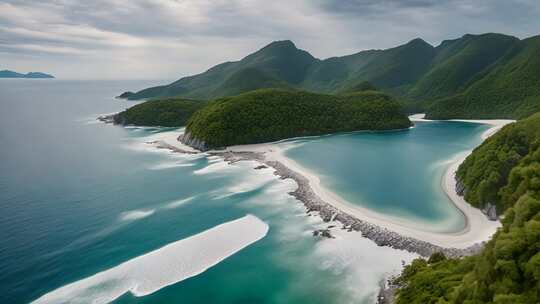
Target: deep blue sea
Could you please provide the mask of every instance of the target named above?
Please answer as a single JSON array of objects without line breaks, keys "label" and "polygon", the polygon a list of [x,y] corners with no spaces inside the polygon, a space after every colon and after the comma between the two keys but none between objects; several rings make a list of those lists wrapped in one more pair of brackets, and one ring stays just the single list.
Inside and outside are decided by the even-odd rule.
[{"label": "deep blue sea", "polygon": [[[135,90],[157,84],[163,81],[85,81],[2,79],[0,86],[0,303],[29,303],[45,295],[56,295],[58,303],[101,303],[113,294],[122,293],[114,303],[374,303],[379,283],[388,273],[399,271],[403,259],[409,261],[415,255],[385,247],[378,247],[358,234],[336,231],[337,239],[319,239],[312,236],[312,230],[328,226],[315,216],[307,216],[302,205],[287,193],[295,188],[294,183],[277,179],[270,169],[253,170],[254,162],[243,162],[229,165],[214,157],[182,155],[156,149],[146,143],[167,132],[178,132],[167,128],[126,128],[98,123],[95,118],[100,114],[115,112],[131,106],[134,102],[115,100],[114,96],[126,90]],[[251,214],[266,222],[269,228],[266,236],[197,275],[173,284],[161,284],[161,279],[170,279],[181,270],[172,261],[146,255],[178,240],[188,240],[199,233],[247,215]],[[479,131],[466,125],[462,131],[449,127],[423,129],[435,137],[442,132],[467,134]],[[171,256],[185,266],[193,267],[206,258],[205,252],[199,252],[189,262],[184,255]],[[145,296],[129,291],[148,284],[156,287],[156,291]],[[124,262],[135,267],[142,277],[134,278],[121,271]],[[380,183],[373,182],[370,186],[391,189],[393,178]],[[144,269],[137,269],[138,257],[150,256]],[[157,277],[145,277],[146,271],[161,274]],[[361,202],[366,203],[373,196],[366,193]],[[416,158],[411,158],[406,166],[415,166]],[[380,179],[384,176],[384,168],[378,168]],[[448,138],[458,141],[463,138],[457,135]],[[394,138],[387,136],[384,140],[392,144]],[[354,157],[354,161],[363,162],[363,157]],[[427,143],[417,148],[431,149]],[[350,192],[353,197],[364,190]],[[306,165],[312,157],[306,153]],[[425,181],[417,181],[420,190]],[[472,142],[459,147],[466,149]]]}]

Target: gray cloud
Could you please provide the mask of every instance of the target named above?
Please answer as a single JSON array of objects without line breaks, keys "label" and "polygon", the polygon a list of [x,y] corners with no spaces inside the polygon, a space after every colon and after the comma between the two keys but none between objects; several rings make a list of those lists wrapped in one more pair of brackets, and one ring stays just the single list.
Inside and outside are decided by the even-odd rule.
[{"label": "gray cloud", "polygon": [[443,39],[456,38],[466,33],[501,32],[522,37],[540,34],[540,3],[536,0],[497,1],[493,0],[348,0],[305,0],[299,1],[277,0],[273,1],[255,0],[97,0],[93,1],[71,0],[56,1],[5,0],[0,3],[0,67],[23,71],[42,70],[66,78],[174,78],[202,71],[219,62],[238,59],[275,39],[290,39],[319,58],[347,54],[364,49],[392,47],[419,36],[436,45]]}]

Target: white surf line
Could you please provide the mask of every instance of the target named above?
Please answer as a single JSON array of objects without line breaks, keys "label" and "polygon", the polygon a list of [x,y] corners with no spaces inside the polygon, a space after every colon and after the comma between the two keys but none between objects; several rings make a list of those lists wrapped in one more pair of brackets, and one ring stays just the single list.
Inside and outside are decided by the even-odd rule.
[{"label": "white surf line", "polygon": [[196,196],[193,196],[173,201],[166,204],[163,208],[168,209],[174,209],[184,205],[193,200],[197,197]]},{"label": "white surf line", "polygon": [[149,295],[165,287],[202,273],[213,266],[244,248],[265,237],[269,229],[267,224],[253,215],[247,215],[241,218],[222,224],[190,237],[169,244],[163,247],[127,261],[117,266],[76,282],[64,286],[46,294],[34,301],[33,303],[108,303],[128,292],[138,297]]},{"label": "white surf line", "polygon": [[[274,143],[259,144],[234,146],[226,149],[235,152],[257,152],[264,153],[266,161],[278,161],[290,169],[299,173],[308,179],[311,188],[322,200],[339,209],[361,220],[398,233],[404,236],[416,238],[445,248],[466,248],[474,244],[488,240],[500,225],[498,221],[491,221],[478,209],[471,206],[455,193],[454,172],[467,155],[458,158],[450,166],[442,180],[443,189],[455,205],[465,216],[467,225],[463,231],[450,233],[426,231],[421,225],[411,228],[411,223],[400,218],[379,213],[357,205],[352,204],[333,192],[321,185],[319,177],[314,173],[284,155],[283,149]],[[494,126],[482,134],[482,139],[487,138],[505,125],[514,121],[508,120],[458,120],[460,121],[490,124]],[[411,121],[429,121],[419,117],[413,117]]]},{"label": "white surf line", "polygon": [[119,217],[120,221],[132,221],[140,219],[145,218],[155,213],[155,209],[138,209],[136,210],[126,211],[121,213]]}]

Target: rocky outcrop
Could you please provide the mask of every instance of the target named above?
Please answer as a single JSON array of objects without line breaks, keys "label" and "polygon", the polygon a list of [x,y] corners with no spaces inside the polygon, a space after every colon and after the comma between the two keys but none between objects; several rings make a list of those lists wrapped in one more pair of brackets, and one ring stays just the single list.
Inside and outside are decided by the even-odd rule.
[{"label": "rocky outcrop", "polygon": [[129,91],[127,91],[123,93],[118,96],[115,97],[118,99],[128,99],[136,93]]},{"label": "rocky outcrop", "polygon": [[495,205],[491,203],[487,203],[482,210],[483,213],[487,216],[489,220],[496,221],[498,220],[498,217],[496,209],[496,205]]},{"label": "rocky outcrop", "polygon": [[455,189],[456,193],[460,196],[464,196],[466,193],[466,188],[463,182],[456,176],[455,175],[456,182]]},{"label": "rocky outcrop", "polygon": [[326,238],[333,238],[335,237],[331,234],[330,229],[319,229],[314,231],[313,232],[313,236],[320,236]]},{"label": "rocky outcrop", "polygon": [[115,117],[118,114],[110,114],[108,115],[103,115],[98,117],[97,120],[98,120],[105,123],[114,123]]},{"label": "rocky outcrop", "polygon": [[[497,221],[499,219],[497,213],[496,207],[495,204],[489,203],[487,203],[481,210],[486,216],[489,220],[493,221]],[[467,192],[467,189],[462,181],[456,175],[455,180],[456,178],[456,184],[455,188],[456,192],[459,196],[465,196]]]},{"label": "rocky outcrop", "polygon": [[204,152],[210,150],[210,147],[202,140],[195,138],[191,133],[186,131],[185,133],[180,135],[178,138],[179,141],[184,144],[191,147]]},{"label": "rocky outcrop", "polygon": [[398,288],[398,286],[394,284],[393,283],[393,278],[391,278],[386,280],[382,280],[379,282],[380,290],[379,288],[379,293],[377,297],[377,304],[394,304],[395,302],[395,295]]}]

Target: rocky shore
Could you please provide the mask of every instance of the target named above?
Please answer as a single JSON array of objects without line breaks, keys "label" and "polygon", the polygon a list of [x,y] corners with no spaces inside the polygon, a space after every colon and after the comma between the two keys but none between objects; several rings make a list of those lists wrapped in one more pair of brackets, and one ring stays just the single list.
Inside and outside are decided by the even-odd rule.
[{"label": "rocky shore", "polygon": [[230,163],[246,160],[255,160],[275,169],[274,173],[282,179],[291,179],[295,181],[298,186],[296,190],[289,193],[303,203],[307,209],[307,213],[316,212],[325,222],[336,221],[342,224],[342,228],[351,231],[357,231],[361,232],[363,236],[371,240],[380,246],[388,246],[397,249],[405,250],[416,253],[422,256],[427,257],[436,252],[442,252],[448,257],[457,257],[471,255],[479,252],[483,246],[482,242],[463,249],[455,248],[447,248],[435,245],[428,242],[410,237],[403,236],[398,233],[358,219],[353,216],[338,209],[319,198],[312,190],[307,179],[302,175],[290,169],[278,161],[270,161],[266,160],[263,153],[253,152],[236,152],[227,151],[223,152],[210,152],[211,155],[217,155],[221,156]]},{"label": "rocky shore", "polygon": [[178,141],[179,141],[183,144],[194,148],[201,151],[205,151],[209,150],[209,148],[207,144],[203,141],[192,136],[190,132],[185,132],[187,133],[182,134],[178,137]]},{"label": "rocky shore", "polygon": [[[489,220],[494,221],[498,221],[499,219],[497,212],[496,205],[492,203],[487,203],[481,210],[486,216]],[[456,193],[461,196],[465,196],[467,192],[467,189],[462,181],[456,176]]]}]

